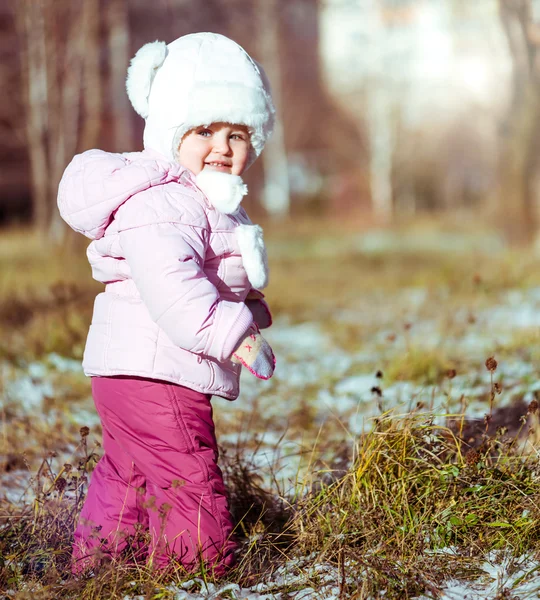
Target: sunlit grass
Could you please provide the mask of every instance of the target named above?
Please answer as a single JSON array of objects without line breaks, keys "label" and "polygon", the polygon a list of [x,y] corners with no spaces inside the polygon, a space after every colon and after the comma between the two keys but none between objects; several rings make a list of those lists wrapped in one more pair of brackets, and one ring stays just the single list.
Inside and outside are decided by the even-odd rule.
[{"label": "sunlit grass", "polygon": [[[388,413],[375,420],[373,429],[357,440],[353,448],[354,458],[347,472],[336,478],[322,471],[309,485],[303,484],[283,499],[261,489],[251,469],[239,456],[225,458],[225,470],[238,532],[245,545],[240,565],[226,579],[246,587],[263,578],[270,580],[278,562],[299,557],[310,557],[303,567],[306,573],[316,564],[336,565],[342,571],[344,593],[356,592],[364,584],[362,599],[372,596],[385,589],[388,597],[397,598],[429,592],[448,576],[469,576],[478,570],[477,561],[494,549],[510,549],[516,556],[535,551],[540,538],[540,497],[539,464],[535,455],[522,455],[516,439],[499,434],[486,438],[474,449],[461,440],[453,428],[434,424],[432,415],[415,412],[403,415]],[[83,598],[122,598],[127,594],[143,593],[155,598],[173,598],[175,594],[165,588],[173,583],[179,585],[193,577],[179,570],[165,575],[149,571],[145,564],[134,564],[131,555],[104,564],[91,579],[69,580],[70,533],[83,496],[86,474],[95,462],[93,451],[85,445],[83,437],[77,451],[79,458],[75,464],[55,467],[53,455],[44,460],[33,481],[36,497],[33,506],[3,506],[0,548],[4,563],[0,565],[2,582],[15,589],[34,589],[36,594]],[[202,571],[198,576],[210,582],[213,578]],[[276,590],[298,589],[283,583]],[[317,578],[312,575],[306,580],[316,586]]]},{"label": "sunlit grass", "polygon": [[412,381],[417,382],[422,385],[431,385],[439,383],[444,379],[449,371],[457,366],[456,360],[446,355],[443,351],[437,350],[426,350],[412,347],[389,363],[385,370],[386,380],[390,383],[397,381]]},{"label": "sunlit grass", "polygon": [[[338,235],[339,223],[326,226],[309,222],[303,226],[288,222],[280,225],[270,224],[266,236],[270,256],[271,284],[266,293],[275,315],[285,315],[293,321],[316,320],[329,323],[341,310],[362,310],[370,297],[375,298],[383,311],[395,291],[415,288],[427,290],[426,311],[435,311],[443,302],[447,309],[468,306],[473,311],[493,300],[494,296],[508,289],[540,285],[540,275],[535,258],[528,252],[487,252],[461,256],[446,252],[424,252],[399,246],[382,251],[361,251],[358,242],[366,232],[356,229],[349,223],[345,225],[345,232]],[[88,241],[81,236],[69,236],[62,247],[55,247],[30,230],[8,231],[0,234],[0,326],[3,334],[0,340],[0,356],[9,360],[41,356],[53,351],[80,358],[95,295],[104,287],[92,279],[85,252]],[[343,328],[336,331],[344,346],[357,346],[361,332]],[[321,247],[320,235],[325,235],[327,241]],[[399,305],[392,311],[399,313]]]}]

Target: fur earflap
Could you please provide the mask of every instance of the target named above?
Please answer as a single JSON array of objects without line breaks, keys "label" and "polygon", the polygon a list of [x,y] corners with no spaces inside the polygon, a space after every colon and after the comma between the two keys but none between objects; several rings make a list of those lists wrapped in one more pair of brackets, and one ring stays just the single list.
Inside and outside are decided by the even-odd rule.
[{"label": "fur earflap", "polygon": [[233,214],[237,212],[243,198],[247,193],[247,186],[239,176],[221,172],[209,170],[202,170],[196,177],[196,181],[197,185],[205,195],[212,206],[217,210],[225,214]]},{"label": "fur earflap", "polygon": [[258,290],[265,288],[268,284],[268,262],[266,249],[263,238],[263,229],[258,225],[249,225],[241,224],[235,230],[235,232],[242,256],[242,261],[251,285]]},{"label": "fur earflap", "polygon": [[157,71],[164,62],[168,52],[166,42],[156,41],[144,45],[137,52],[131,61],[130,65],[127,72],[126,87],[127,93],[132,105],[137,113],[145,119],[148,117],[148,99],[153,80]]}]

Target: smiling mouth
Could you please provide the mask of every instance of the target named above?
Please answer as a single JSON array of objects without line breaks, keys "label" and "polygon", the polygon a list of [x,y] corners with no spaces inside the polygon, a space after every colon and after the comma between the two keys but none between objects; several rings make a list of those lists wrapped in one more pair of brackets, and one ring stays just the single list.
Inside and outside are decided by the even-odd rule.
[{"label": "smiling mouth", "polygon": [[206,162],[205,165],[215,167],[219,167],[230,168],[232,165],[220,162],[216,162],[212,161],[214,162]]},{"label": "smiling mouth", "polygon": [[214,161],[210,162],[206,162],[204,165],[204,169],[209,170],[230,174],[232,173],[232,165],[225,163],[217,162]]}]

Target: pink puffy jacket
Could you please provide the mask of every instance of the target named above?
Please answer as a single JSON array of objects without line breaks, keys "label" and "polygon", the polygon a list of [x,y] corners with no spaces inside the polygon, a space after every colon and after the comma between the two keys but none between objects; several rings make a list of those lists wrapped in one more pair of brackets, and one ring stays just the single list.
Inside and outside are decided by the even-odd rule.
[{"label": "pink puffy jacket", "polygon": [[224,214],[212,207],[203,193],[195,184],[191,172],[150,150],[127,154],[112,154],[97,150],[91,150],[75,157],[65,171],[59,188],[58,205],[62,216],[72,228],[93,239],[87,251],[94,278],[106,284],[105,291],[97,296],[83,360],[84,373],[91,376],[132,375],[174,382],[198,391],[234,399],[239,394],[239,367],[228,359],[253,322],[253,316],[243,302],[251,288],[234,231],[240,224],[249,225],[250,221],[242,207],[235,215]]}]

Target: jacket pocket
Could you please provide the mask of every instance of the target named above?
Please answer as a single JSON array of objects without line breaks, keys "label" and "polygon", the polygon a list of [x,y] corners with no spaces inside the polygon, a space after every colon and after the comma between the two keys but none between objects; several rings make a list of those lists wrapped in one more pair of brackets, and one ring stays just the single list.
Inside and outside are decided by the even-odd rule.
[{"label": "jacket pocket", "polygon": [[216,371],[212,360],[208,361],[208,362],[210,374],[210,378],[208,386],[209,389],[212,389],[214,385],[216,378]]}]

